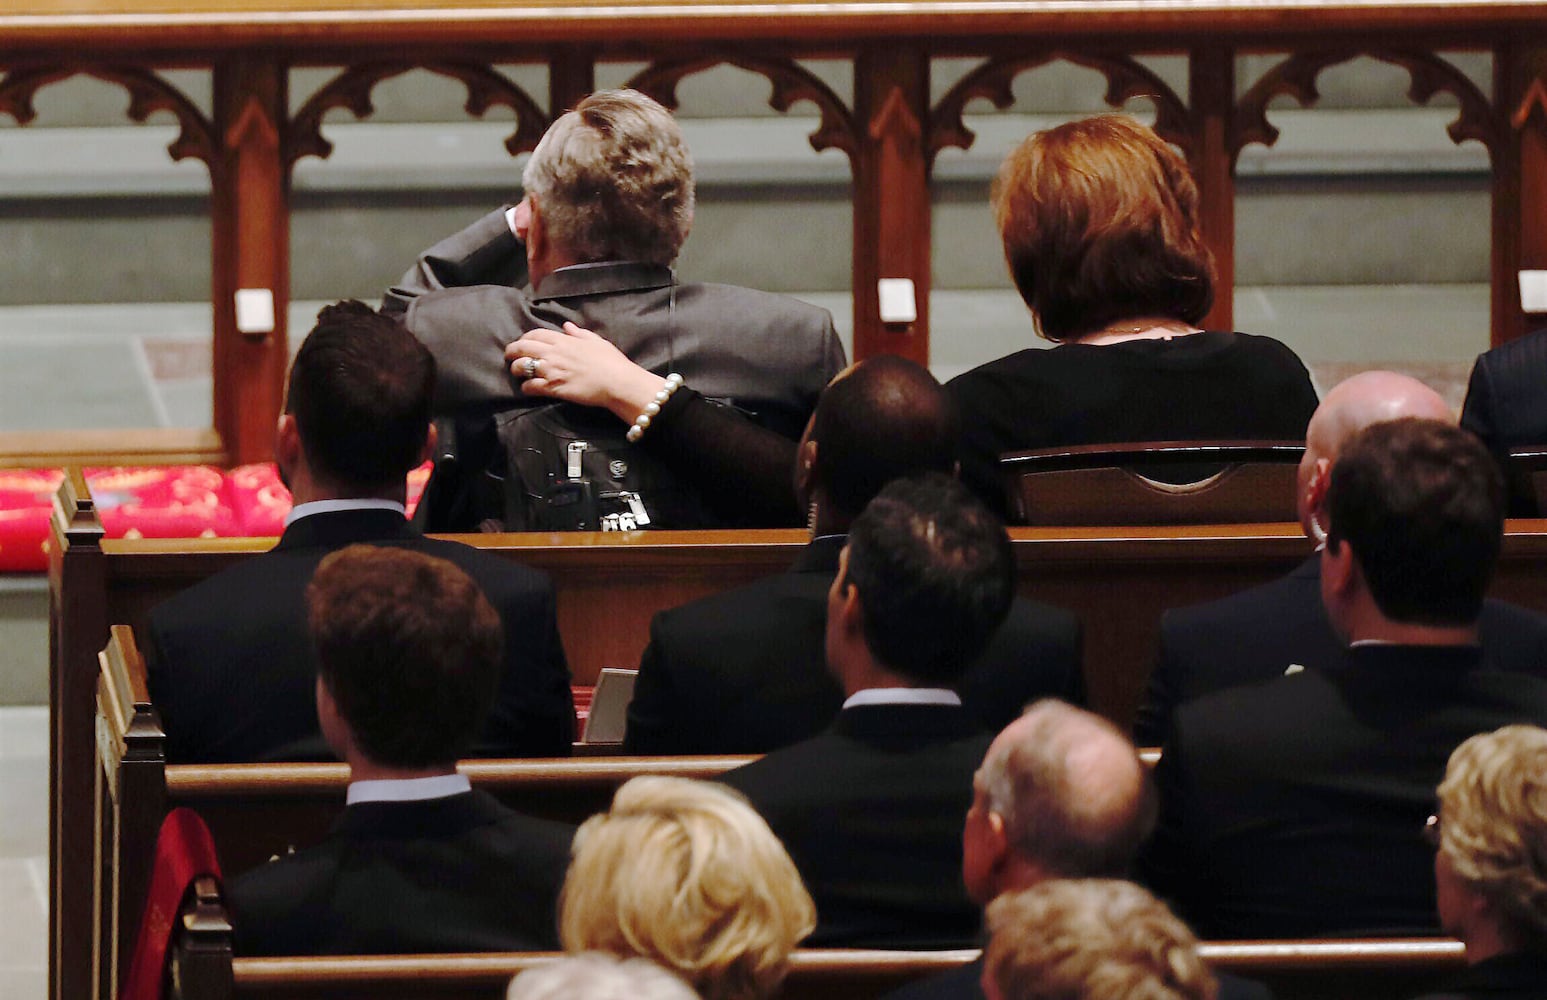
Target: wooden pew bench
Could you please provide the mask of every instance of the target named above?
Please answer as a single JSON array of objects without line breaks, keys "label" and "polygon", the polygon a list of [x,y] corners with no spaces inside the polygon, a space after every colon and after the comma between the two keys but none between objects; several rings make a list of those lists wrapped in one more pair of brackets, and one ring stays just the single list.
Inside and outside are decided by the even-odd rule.
[{"label": "wooden pew bench", "polygon": [[[98,656],[114,623],[141,625],[155,604],[235,562],[268,549],[268,539],[104,541],[90,496],[78,475],[69,475],[61,487],[50,554],[51,816],[51,906],[63,922],[64,949],[79,963],[89,962],[92,913],[93,832],[84,824],[65,822],[88,811],[94,793],[93,725]],[[1124,726],[1131,722],[1155,655],[1162,610],[1216,598],[1279,576],[1310,554],[1310,544],[1294,524],[1144,528],[1020,528],[1011,531],[1023,592],[1075,611],[1085,625],[1085,668],[1091,705]],[[592,683],[602,665],[635,665],[656,611],[786,569],[804,544],[804,533],[785,531],[489,535],[466,538],[470,543],[547,571],[556,585],[561,630],[577,683]],[[1547,521],[1511,522],[1493,595],[1547,610]]]},{"label": "wooden pew bench", "polygon": [[[104,985],[123,975],[144,905],[157,833],[164,815],[181,805],[195,809],[210,828],[225,874],[231,876],[324,838],[344,807],[349,768],[336,763],[207,765],[166,765],[163,732],[145,686],[145,667],[128,626],[116,626],[99,659],[96,790],[93,828],[98,831],[92,871],[97,900],[96,967]],[[525,814],[575,823],[607,807],[617,787],[638,774],[658,774],[708,779],[756,758],[747,756],[679,757],[614,757],[464,761],[458,766],[476,786]]]},{"label": "wooden pew bench", "polygon": [[[201,878],[184,909],[186,916],[171,950],[173,1000],[503,1000],[508,981],[514,974],[555,957],[550,953],[232,958],[230,925],[215,881]],[[1279,1000],[1405,1000],[1465,964],[1461,942],[1443,939],[1346,940],[1205,942],[1199,950],[1209,966],[1265,982]],[[793,955],[790,973],[778,996],[784,1000],[874,1000],[910,982],[951,970],[977,958],[977,951],[915,952],[803,949]]]}]

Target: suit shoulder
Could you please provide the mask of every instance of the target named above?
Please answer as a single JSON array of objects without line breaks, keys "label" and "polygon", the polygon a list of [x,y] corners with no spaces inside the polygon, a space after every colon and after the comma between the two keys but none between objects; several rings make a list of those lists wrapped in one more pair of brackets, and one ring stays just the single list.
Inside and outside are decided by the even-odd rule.
[{"label": "suit shoulder", "polygon": [[1308,670],[1254,684],[1217,691],[1183,704],[1176,709],[1173,733],[1179,740],[1190,742],[1203,741],[1228,746],[1238,746],[1243,743],[1272,744],[1276,741],[1290,740],[1297,742],[1307,735],[1304,714],[1319,705],[1340,703],[1334,687],[1321,672]]},{"label": "suit shoulder", "polygon": [[514,585],[551,589],[552,585],[547,573],[506,557],[449,539],[423,538],[418,544],[422,551],[452,562],[482,582],[496,581]]},{"label": "suit shoulder", "polygon": [[1285,576],[1226,596],[1215,600],[1168,610],[1162,614],[1162,632],[1183,632],[1195,629],[1248,624],[1266,614],[1280,613],[1308,593],[1314,592],[1292,576]]},{"label": "suit shoulder", "polygon": [[238,624],[242,619],[233,619],[228,613],[234,601],[245,607],[254,599],[273,598],[275,585],[293,579],[303,586],[321,555],[304,552],[279,552],[271,551],[254,555],[192,585],[160,602],[150,612],[150,621],[154,627],[168,627],[206,619],[219,620],[226,628]]},{"label": "suit shoulder", "polygon": [[[811,574],[781,573],[762,578],[732,589],[705,596],[657,613],[652,628],[653,632],[666,635],[691,634],[708,631],[741,634],[762,624],[762,620],[750,621],[745,617],[750,609],[761,609],[781,601],[825,595],[828,584],[827,578]],[[825,615],[825,600],[821,608]]]},{"label": "suit shoulder", "polygon": [[501,306],[508,308],[524,306],[528,300],[524,291],[510,286],[487,284],[476,284],[430,290],[415,296],[408,306],[405,315],[410,318],[420,312],[430,312],[445,308],[461,309],[470,306]]},{"label": "suit shoulder", "polygon": [[787,324],[798,322],[824,331],[833,325],[831,313],[827,309],[788,295],[733,285],[714,283],[692,283],[679,286],[678,297],[701,297],[714,300],[749,316],[776,318],[782,323]]},{"label": "suit shoulder", "polygon": [[1012,603],[1006,622],[1007,626],[1059,634],[1077,633],[1081,628],[1078,616],[1066,609],[1027,598],[1017,596]]}]

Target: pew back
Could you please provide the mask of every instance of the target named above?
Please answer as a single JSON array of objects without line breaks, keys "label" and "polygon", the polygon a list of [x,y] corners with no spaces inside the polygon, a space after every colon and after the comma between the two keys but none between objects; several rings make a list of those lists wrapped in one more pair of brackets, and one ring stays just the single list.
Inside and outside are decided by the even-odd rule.
[{"label": "pew back", "polygon": [[1257,523],[1295,520],[1296,474],[1305,446],[1294,442],[1162,442],[1070,446],[1009,453],[1000,457],[1000,466],[1013,523],[1040,526],[1232,523]]},{"label": "pew back", "polygon": [[[157,834],[166,813],[182,805],[195,809],[208,825],[226,875],[238,874],[284,852],[322,841],[344,807],[348,766],[335,763],[212,765],[165,765],[163,734],[145,684],[145,665],[130,628],[116,625],[99,659],[96,791],[91,826],[97,833],[94,852],[93,967],[99,975],[92,995],[111,1000],[124,973],[143,909]],[[745,756],[685,757],[618,757],[463,761],[459,766],[476,786],[526,814],[575,823],[608,806],[616,789],[634,775],[654,773],[707,780],[756,758]]]},{"label": "pew back", "polygon": [[[171,765],[165,768],[165,808],[186,806],[200,813],[211,830],[227,873],[240,873],[286,851],[321,841],[344,807],[349,772],[344,764],[307,763],[299,764]],[[575,824],[607,807],[618,786],[640,774],[660,774],[708,780],[757,758],[748,756],[664,757],[617,757],[463,761],[459,766],[477,788],[490,793],[510,807],[529,815]]]}]

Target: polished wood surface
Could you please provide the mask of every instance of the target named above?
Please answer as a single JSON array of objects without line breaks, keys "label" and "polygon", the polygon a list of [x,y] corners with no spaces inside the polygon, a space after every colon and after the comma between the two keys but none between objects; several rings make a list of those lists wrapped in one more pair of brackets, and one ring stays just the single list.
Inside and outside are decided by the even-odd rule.
[{"label": "polished wood surface", "polygon": [[[395,74],[420,66],[467,84],[473,106],[491,100],[519,109],[513,155],[531,148],[547,123],[591,87],[602,62],[645,62],[630,84],[672,103],[678,81],[725,62],[769,79],[775,110],[814,101],[822,118],[811,145],[846,153],[852,172],[854,340],[857,357],[888,353],[930,358],[931,172],[939,150],[974,142],[961,116],[971,100],[1009,106],[1014,78],[1049,61],[1067,59],[1101,74],[1114,107],[1139,97],[1155,103],[1157,130],[1185,152],[1200,185],[1202,227],[1221,276],[1209,326],[1232,329],[1236,162],[1244,146],[1278,140],[1265,109],[1284,97],[1313,106],[1319,73],[1364,55],[1408,72],[1415,102],[1446,94],[1460,105],[1450,137],[1483,143],[1491,161],[1491,334],[1494,344],[1518,337],[1533,323],[1519,302],[1517,272],[1547,264],[1547,11],[1541,3],[1138,0],[912,0],[737,2],[682,0],[474,3],[445,0],[12,0],[0,15],[0,113],[28,124],[37,91],[72,74],[87,73],[132,92],[131,117],[170,111],[181,129],[168,154],[202,161],[210,175],[214,385],[211,423],[219,445],[191,451],[235,464],[268,459],[288,348],[290,183],[297,160],[329,153],[319,131],[323,114],[336,108],[368,113],[372,88]],[[0,464],[106,452],[87,431],[45,447],[0,437]],[[272,291],[277,327],[249,336],[236,330],[233,293],[245,287]],[[874,284],[885,277],[912,280],[919,314],[911,324],[882,323]],[[341,66],[321,97],[293,110],[288,97],[291,67]],[[164,75],[177,68],[210,68],[214,78],[214,108],[203,110]],[[854,94],[835,95],[800,59],[848,59],[854,68]],[[546,66],[550,96],[545,108],[497,68],[512,62]],[[979,64],[932,105],[929,71],[942,58],[977,58]],[[1447,56],[1452,51],[1487,52],[1494,60],[1494,84],[1480,87]],[[1187,59],[1187,85],[1180,93],[1138,58],[1174,54]],[[1283,58],[1256,80],[1236,79],[1239,55],[1281,52]],[[165,461],[190,452],[165,443],[142,450]]]},{"label": "polished wood surface", "polygon": [[[176,1000],[227,1000],[228,996],[282,1000],[322,997],[338,1000],[387,997],[402,1000],[499,1000],[511,976],[555,957],[546,953],[515,955],[471,953],[450,955],[229,958],[231,994],[183,991]],[[1393,1000],[1464,965],[1461,942],[1445,939],[1380,938],[1364,940],[1203,942],[1199,953],[1210,967],[1259,978],[1273,986],[1280,1000],[1335,1000]],[[789,977],[776,996],[782,1000],[861,1000],[882,995],[910,981],[946,972],[977,958],[977,951],[919,952],[799,949],[792,956]]]}]

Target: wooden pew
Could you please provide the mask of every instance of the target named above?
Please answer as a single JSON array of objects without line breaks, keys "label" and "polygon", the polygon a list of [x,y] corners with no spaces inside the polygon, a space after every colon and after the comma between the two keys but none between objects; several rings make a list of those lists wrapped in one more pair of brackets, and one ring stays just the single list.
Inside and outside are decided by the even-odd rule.
[{"label": "wooden pew", "polygon": [[[176,1000],[502,1000],[509,977],[554,957],[551,953],[247,958],[232,958],[230,926],[215,882],[205,878],[191,895],[183,928],[171,950]],[[1465,964],[1462,944],[1444,939],[1347,940],[1205,942],[1199,950],[1209,966],[1266,982],[1280,1000],[1404,1000]],[[977,958],[977,951],[918,952],[804,949],[793,954],[790,974],[778,996],[784,1000],[873,1000],[909,982],[959,967]]]},{"label": "wooden pew", "polygon": [[[108,645],[101,651],[97,703],[98,759],[92,827],[97,833],[93,858],[95,996],[110,1000],[117,993],[114,983],[123,976],[144,906],[157,832],[166,813],[180,806],[195,808],[209,826],[225,873],[233,876],[294,848],[316,843],[327,834],[343,807],[349,772],[344,764],[165,765],[163,731],[145,685],[145,667],[128,626],[114,626]],[[617,757],[463,761],[459,767],[478,786],[523,813],[575,823],[607,807],[620,784],[641,773],[708,779],[756,758],[744,756],[685,757]]]},{"label": "wooden pew", "polygon": [[[92,726],[98,657],[112,623],[143,624],[150,609],[162,600],[223,568],[269,548],[271,539],[104,540],[89,493],[73,471],[60,489],[50,561],[51,775],[51,903],[62,924],[61,947],[82,966],[91,954],[93,833],[63,818],[84,811],[93,796]],[[1281,575],[1311,552],[1310,544],[1295,524],[1146,528],[1019,528],[1011,531],[1023,592],[1076,611],[1085,625],[1085,671],[1092,706],[1123,725],[1130,724],[1154,659],[1161,611],[1226,595]],[[786,569],[804,543],[804,533],[785,531],[491,535],[468,537],[466,541],[547,571],[556,583],[561,630],[578,683],[591,683],[602,665],[636,664],[655,611]],[[1543,521],[1511,521],[1493,595],[1547,611],[1547,522]]]}]

